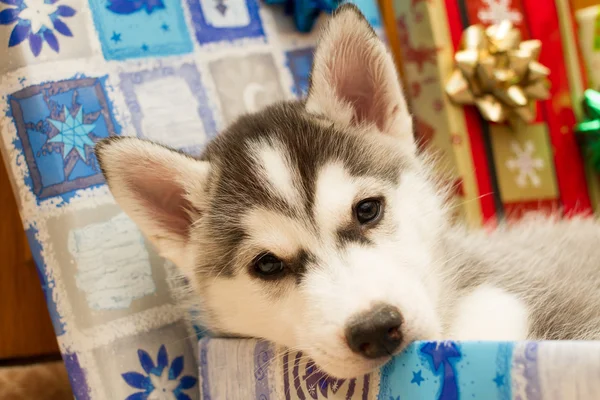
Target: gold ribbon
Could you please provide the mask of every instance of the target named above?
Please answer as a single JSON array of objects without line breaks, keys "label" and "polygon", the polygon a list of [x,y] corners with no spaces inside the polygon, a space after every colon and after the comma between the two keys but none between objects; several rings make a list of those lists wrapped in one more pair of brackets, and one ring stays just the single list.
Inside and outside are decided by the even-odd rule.
[{"label": "gold ribbon", "polygon": [[475,105],[486,120],[499,123],[507,121],[514,125],[518,121],[531,122],[535,117],[535,101],[549,98],[549,69],[537,61],[541,50],[541,42],[537,40],[521,40],[520,31],[506,20],[498,24],[485,28],[481,25],[472,25],[463,32],[460,44],[460,49],[454,56],[455,68],[446,85],[446,92],[454,102],[463,105]]}]

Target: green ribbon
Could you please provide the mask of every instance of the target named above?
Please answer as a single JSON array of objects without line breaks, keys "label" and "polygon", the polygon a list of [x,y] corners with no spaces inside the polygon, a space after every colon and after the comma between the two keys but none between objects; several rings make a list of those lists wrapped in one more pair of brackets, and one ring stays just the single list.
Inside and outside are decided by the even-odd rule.
[{"label": "green ribbon", "polygon": [[600,92],[588,88],[584,93],[583,106],[585,116],[585,120],[576,125],[575,130],[584,147],[587,156],[593,167],[596,171],[600,172]]}]

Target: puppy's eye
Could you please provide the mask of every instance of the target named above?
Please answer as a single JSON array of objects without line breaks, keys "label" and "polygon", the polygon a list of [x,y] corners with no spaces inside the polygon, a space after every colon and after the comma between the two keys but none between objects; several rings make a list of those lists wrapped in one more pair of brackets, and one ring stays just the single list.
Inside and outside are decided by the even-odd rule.
[{"label": "puppy's eye", "polygon": [[285,268],[285,263],[272,254],[268,253],[259,257],[254,263],[254,267],[255,271],[260,277],[270,279],[275,277],[283,272]]},{"label": "puppy's eye", "polygon": [[381,217],[382,211],[382,205],[380,200],[376,199],[366,199],[359,202],[355,207],[355,214],[356,218],[360,224],[366,224],[370,223],[375,222]]}]

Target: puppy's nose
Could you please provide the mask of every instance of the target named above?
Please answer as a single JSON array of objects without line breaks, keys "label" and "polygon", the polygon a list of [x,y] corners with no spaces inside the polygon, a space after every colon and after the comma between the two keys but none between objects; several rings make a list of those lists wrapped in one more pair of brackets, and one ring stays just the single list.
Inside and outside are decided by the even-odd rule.
[{"label": "puppy's nose", "polygon": [[345,335],[350,348],[355,352],[362,355],[367,358],[372,359],[390,355],[398,348],[402,341],[402,335],[401,328],[402,322],[402,317],[398,309],[392,306],[383,304],[375,307],[371,310],[363,314],[357,315],[347,326],[345,330]]}]

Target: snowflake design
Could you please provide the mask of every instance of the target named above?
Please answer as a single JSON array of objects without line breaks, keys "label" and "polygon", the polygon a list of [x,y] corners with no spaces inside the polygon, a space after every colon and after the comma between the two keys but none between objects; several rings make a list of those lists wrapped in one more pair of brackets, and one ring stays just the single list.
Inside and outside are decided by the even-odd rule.
[{"label": "snowflake design", "polygon": [[400,16],[396,21],[399,32],[399,38],[404,50],[404,63],[412,63],[416,64],[419,73],[422,73],[426,64],[436,65],[436,59],[439,48],[437,47],[417,46],[412,43],[410,36],[408,33],[408,26],[405,16]]},{"label": "snowflake design", "polygon": [[64,36],[72,37],[73,35],[68,26],[60,19],[72,17],[77,13],[74,9],[65,5],[55,5],[61,0],[0,0],[0,4],[8,5],[9,7],[0,12],[0,25],[11,25],[15,24],[9,39],[8,47],[14,47],[28,40],[32,54],[36,57],[41,53],[44,41],[48,44],[51,49],[58,53],[60,49],[59,41],[55,33],[56,31]]},{"label": "snowflake design", "polygon": [[137,392],[127,397],[125,400],[192,400],[189,396],[182,391],[193,388],[197,382],[197,378],[190,376],[184,376],[179,379],[184,367],[184,356],[176,357],[170,365],[166,348],[163,344],[158,351],[156,365],[151,357],[145,350],[138,349],[138,357],[145,374],[132,371],[122,374],[123,378],[128,385],[134,388],[144,390],[141,392]]},{"label": "snowflake design", "polygon": [[511,148],[515,157],[507,160],[506,162],[506,166],[509,170],[518,172],[515,181],[518,187],[523,188],[528,187],[528,182],[529,180],[534,187],[539,187],[541,184],[541,179],[537,172],[545,168],[544,160],[538,157],[534,157],[535,150],[535,146],[531,140],[525,142],[523,147],[516,141],[511,141]]},{"label": "snowflake design", "polygon": [[84,124],[84,117],[83,108],[81,105],[74,119],[69,110],[64,106],[63,111],[64,121],[49,118],[46,120],[58,130],[58,134],[47,140],[47,143],[63,143],[63,158],[66,159],[70,152],[74,149],[78,153],[80,158],[87,162],[85,146],[93,147],[94,143],[88,135],[96,128],[96,124]]},{"label": "snowflake design", "polygon": [[511,0],[481,0],[487,5],[487,9],[482,9],[478,11],[478,17],[481,22],[485,24],[497,24],[505,20],[509,20],[515,24],[520,24],[523,17],[521,13],[517,10],[511,9]]},{"label": "snowflake design", "polygon": [[345,381],[344,379],[337,379],[329,377],[319,369],[318,369],[313,361],[309,361],[306,365],[305,374],[302,378],[304,381],[309,394],[312,399],[317,400],[319,399],[319,394],[321,394],[322,398],[328,398],[329,390],[335,395],[339,390],[341,386]]}]

